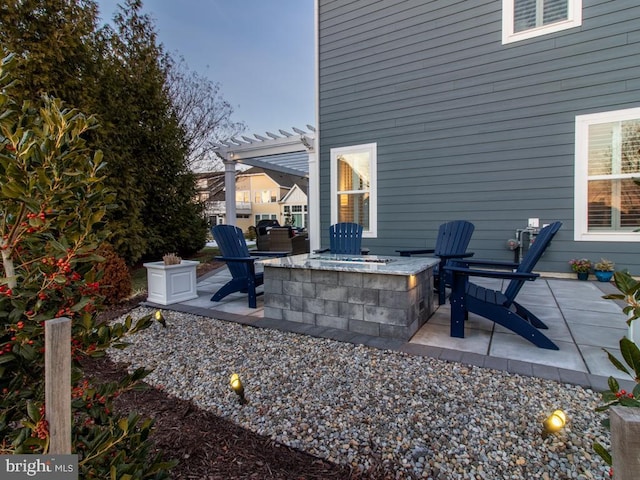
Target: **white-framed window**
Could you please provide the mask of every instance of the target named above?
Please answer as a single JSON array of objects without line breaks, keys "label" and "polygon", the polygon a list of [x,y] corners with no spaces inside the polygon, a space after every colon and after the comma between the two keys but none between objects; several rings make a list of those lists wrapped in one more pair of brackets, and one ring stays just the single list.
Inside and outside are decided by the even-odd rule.
[{"label": "white-framed window", "polygon": [[239,203],[250,203],[250,191],[236,191],[236,202]]},{"label": "white-framed window", "polygon": [[260,220],[277,220],[277,215],[275,214],[258,214],[254,215],[255,221],[256,226]]},{"label": "white-framed window", "polygon": [[632,241],[636,242],[640,240],[640,107],[622,110],[576,116],[575,198],[575,216],[574,239],[578,241]]},{"label": "white-framed window", "polygon": [[278,201],[277,195],[277,191],[264,190],[260,191],[255,191],[254,199],[254,203],[259,204],[270,203],[274,203]]},{"label": "white-framed window", "polygon": [[377,233],[377,143],[365,144],[331,149],[330,153],[331,163],[331,223],[352,222],[363,225],[363,237],[376,237]]},{"label": "white-framed window", "polygon": [[502,29],[502,43],[505,44],[539,36],[579,26],[582,24],[582,0],[503,0]]}]

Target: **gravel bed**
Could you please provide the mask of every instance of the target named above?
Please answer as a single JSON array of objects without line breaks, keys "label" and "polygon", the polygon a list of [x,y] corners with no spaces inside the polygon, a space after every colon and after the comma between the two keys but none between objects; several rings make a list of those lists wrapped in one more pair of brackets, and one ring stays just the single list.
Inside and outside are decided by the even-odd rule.
[{"label": "gravel bed", "polygon": [[[608,467],[591,449],[594,441],[609,445],[609,433],[600,424],[606,414],[594,412],[600,398],[598,393],[582,387],[462,364],[301,335],[251,327],[178,312],[164,311],[167,329],[155,321],[152,327],[130,338],[130,348],[108,351],[113,361],[154,369],[145,381],[177,397],[191,400],[198,406],[274,440],[334,462],[348,464],[364,472],[382,461],[398,478],[467,479],[532,479],[609,478]],[[559,434],[543,435],[542,420],[556,408],[562,408],[568,416],[568,426]],[[238,373],[244,382],[248,404],[242,406],[228,385],[230,374]],[[135,318],[154,311],[141,306],[130,313]]]}]

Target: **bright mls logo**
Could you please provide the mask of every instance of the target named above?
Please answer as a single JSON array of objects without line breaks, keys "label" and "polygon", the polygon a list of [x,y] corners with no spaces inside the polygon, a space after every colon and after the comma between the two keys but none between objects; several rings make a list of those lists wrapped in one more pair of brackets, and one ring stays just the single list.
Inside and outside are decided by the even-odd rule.
[{"label": "bright mls logo", "polygon": [[0,455],[0,478],[3,480],[34,479],[59,480],[73,480],[78,478],[78,460],[77,455]]}]

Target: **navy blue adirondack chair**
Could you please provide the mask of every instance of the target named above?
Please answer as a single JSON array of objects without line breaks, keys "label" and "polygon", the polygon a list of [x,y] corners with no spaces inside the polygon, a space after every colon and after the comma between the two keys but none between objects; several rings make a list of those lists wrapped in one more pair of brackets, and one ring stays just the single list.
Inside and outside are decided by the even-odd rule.
[{"label": "navy blue adirondack chair", "polygon": [[[464,261],[468,267],[454,266],[445,266],[445,270],[450,271],[453,275],[453,287],[450,299],[451,307],[451,337],[464,338],[464,324],[469,312],[474,313],[497,323],[507,328],[541,348],[558,350],[557,346],[539,330],[548,328],[540,319],[527,309],[514,300],[526,281],[534,281],[539,275],[531,272],[561,226],[562,222],[554,222],[541,230],[520,264],[508,262],[495,262],[480,260],[472,260]],[[468,280],[470,276],[477,276],[511,280],[504,292],[481,287]],[[478,266],[482,265],[492,268],[517,268],[513,271],[505,272],[468,268],[473,265]]]},{"label": "navy blue adirondack chair", "polygon": [[356,223],[342,222],[330,226],[330,245],[329,249],[314,250],[314,253],[321,253],[328,252],[333,254],[358,255],[368,253],[368,249],[362,249],[361,246],[363,230],[362,226]]},{"label": "navy blue adirondack chair", "polygon": [[255,272],[255,261],[262,257],[285,256],[287,253],[277,252],[269,252],[249,251],[241,228],[230,225],[218,225],[211,228],[211,232],[222,254],[215,259],[225,261],[232,276],[231,280],[217,291],[212,297],[211,301],[220,301],[229,294],[237,292],[248,293],[248,302],[249,308],[257,308],[257,297],[256,288],[264,283],[263,274]]},{"label": "navy blue adirondack chair", "polygon": [[451,286],[452,282],[452,274],[444,271],[445,265],[450,264],[457,259],[467,258],[473,256],[473,252],[466,252],[475,227],[471,222],[461,220],[444,223],[440,225],[434,248],[430,249],[396,250],[402,256],[410,256],[424,254],[430,254],[439,258],[441,262],[433,269],[434,284],[438,292],[438,298],[440,306],[446,302],[446,286]]}]

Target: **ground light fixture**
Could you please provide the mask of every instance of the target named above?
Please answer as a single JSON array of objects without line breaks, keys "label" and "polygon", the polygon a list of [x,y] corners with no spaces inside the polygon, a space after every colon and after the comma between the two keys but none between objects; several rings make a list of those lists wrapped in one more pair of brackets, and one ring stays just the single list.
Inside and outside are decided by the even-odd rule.
[{"label": "ground light fixture", "polygon": [[164,317],[161,311],[159,310],[158,309],[155,313],[155,318],[162,326],[166,328],[166,322]]},{"label": "ground light fixture", "polygon": [[246,400],[244,394],[244,387],[238,373],[233,373],[230,378],[230,386],[233,391],[238,395],[240,404],[245,404]]},{"label": "ground light fixture", "polygon": [[548,433],[554,433],[559,431],[566,426],[566,414],[560,409],[556,410],[550,415],[545,419],[544,424],[545,431]]}]

